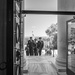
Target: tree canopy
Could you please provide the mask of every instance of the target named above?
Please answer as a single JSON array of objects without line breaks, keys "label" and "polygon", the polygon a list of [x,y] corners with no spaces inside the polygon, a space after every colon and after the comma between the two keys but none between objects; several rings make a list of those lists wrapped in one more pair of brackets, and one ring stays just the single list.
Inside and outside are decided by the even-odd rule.
[{"label": "tree canopy", "polygon": [[56,48],[57,50],[57,24],[54,24],[50,25],[50,27],[47,27],[49,28],[45,31],[48,36],[50,37],[51,41],[50,42],[55,50]]}]

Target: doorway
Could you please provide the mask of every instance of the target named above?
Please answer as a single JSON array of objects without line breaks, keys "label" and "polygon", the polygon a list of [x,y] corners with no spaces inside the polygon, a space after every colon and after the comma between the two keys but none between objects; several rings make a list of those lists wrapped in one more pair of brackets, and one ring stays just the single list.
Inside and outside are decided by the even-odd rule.
[{"label": "doorway", "polygon": [[[26,17],[24,19],[24,49],[25,51],[25,46],[26,46],[30,37],[32,37],[33,41],[35,39],[37,39],[37,43],[39,39],[39,37],[42,37],[42,39],[44,43],[43,49],[42,50],[42,54],[45,53],[44,55],[48,53],[48,51],[46,51],[51,49],[53,44],[52,45],[54,39],[54,43],[57,42],[57,15],[37,15],[33,14],[35,15],[28,14],[30,15],[26,15]],[[53,56],[53,52],[52,50],[52,54]],[[58,44],[54,45],[57,46],[57,45]]]},{"label": "doorway", "polygon": [[[41,11],[41,12],[38,12],[38,11],[25,11],[25,13],[35,13],[36,12],[36,13],[40,13],[40,14],[50,14],[50,13],[53,13],[53,14],[59,14],[60,13],[61,14],[61,12],[56,12],[56,11]],[[13,30],[10,30],[8,31],[8,37],[9,37],[9,35],[11,36],[8,40],[11,38],[11,40],[10,41],[14,39],[12,38],[13,34],[12,34],[12,36],[9,33],[11,31],[11,33],[13,33]],[[7,49],[9,48],[9,50],[12,50],[11,52],[11,55],[12,55],[12,53],[14,54],[14,53],[16,53],[16,52],[12,52],[13,50],[12,51],[13,47],[12,47],[12,42],[10,46],[11,48],[8,47]],[[17,34],[19,31],[18,29],[19,27],[17,27]],[[74,13],[69,13],[69,14],[72,14],[73,15]],[[64,12],[62,12],[62,14],[64,14]],[[13,26],[11,22],[9,25],[11,24]],[[10,26],[11,29],[13,28]],[[17,35],[17,38],[19,35]],[[14,51],[15,51],[15,48],[14,48]],[[21,68],[21,65],[20,65],[20,68]],[[8,17],[11,18],[11,17]],[[9,26],[8,29],[9,29]],[[16,57],[13,57],[16,58]],[[12,58],[9,58],[12,59]],[[12,65],[12,64],[9,64]],[[12,68],[11,71],[12,71]],[[12,10],[11,10],[12,11]],[[10,12],[10,11],[9,12]],[[24,13],[24,12],[23,12]],[[67,13],[68,14],[68,13]],[[12,15],[12,14],[11,14]],[[8,15],[9,16],[9,15]],[[9,44],[8,44],[9,45]],[[20,45],[21,46],[21,45]],[[10,51],[9,51],[10,52]]]}]

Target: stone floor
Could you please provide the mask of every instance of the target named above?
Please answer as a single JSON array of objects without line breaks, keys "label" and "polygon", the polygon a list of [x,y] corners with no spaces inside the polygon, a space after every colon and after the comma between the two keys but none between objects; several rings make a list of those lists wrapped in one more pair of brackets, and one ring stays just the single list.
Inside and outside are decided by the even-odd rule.
[{"label": "stone floor", "polygon": [[[24,49],[21,54],[21,65],[22,69],[21,67],[22,73],[22,75],[67,75],[65,71],[65,68],[60,66],[58,66],[55,64],[55,60],[57,56],[57,51],[54,56],[53,58],[53,54],[51,55],[45,55],[45,52],[42,52],[42,56],[26,56]],[[59,70],[60,70],[60,71],[59,72]]]},{"label": "stone floor", "polygon": [[[23,74],[24,75],[57,75],[57,73],[53,67],[52,66],[52,62],[47,58],[51,58],[51,56],[26,56],[27,65],[23,67],[23,72],[22,70]],[[28,73],[25,73],[26,67],[28,69]]]}]

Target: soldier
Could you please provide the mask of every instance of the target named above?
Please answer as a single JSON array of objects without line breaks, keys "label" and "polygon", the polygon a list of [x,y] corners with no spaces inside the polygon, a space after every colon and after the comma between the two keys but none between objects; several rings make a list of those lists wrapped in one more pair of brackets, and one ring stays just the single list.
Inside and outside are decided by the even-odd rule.
[{"label": "soldier", "polygon": [[30,56],[34,55],[33,54],[33,45],[34,43],[32,38],[31,36],[29,41],[28,39],[28,44]]},{"label": "soldier", "polygon": [[41,37],[39,37],[39,40],[37,44],[38,52],[41,57],[41,52],[44,45],[44,42],[43,42]]},{"label": "soldier", "polygon": [[37,50],[37,39],[34,39],[34,55],[37,56],[38,55]]}]

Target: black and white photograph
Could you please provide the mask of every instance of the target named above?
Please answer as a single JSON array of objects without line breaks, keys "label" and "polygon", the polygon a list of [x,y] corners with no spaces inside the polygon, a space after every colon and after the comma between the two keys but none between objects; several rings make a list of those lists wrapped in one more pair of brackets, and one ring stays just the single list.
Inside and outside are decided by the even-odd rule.
[{"label": "black and white photograph", "polygon": [[0,5],[0,44],[0,75],[39,75],[75,75],[75,0],[1,0]]}]

